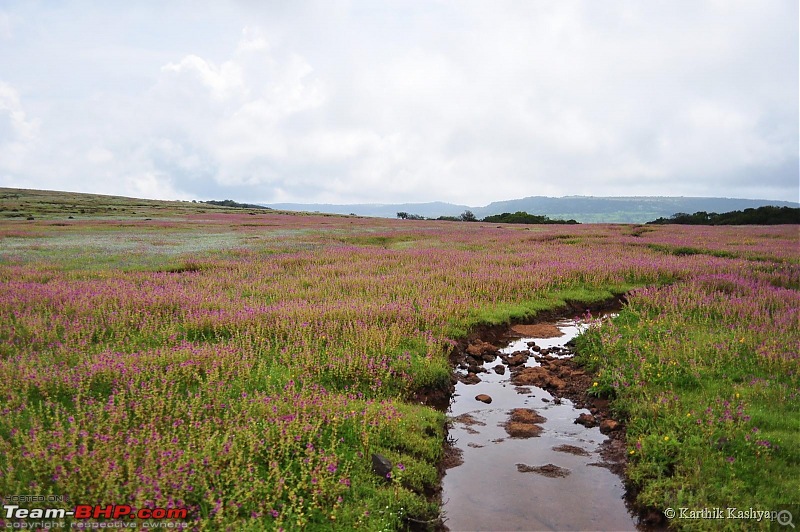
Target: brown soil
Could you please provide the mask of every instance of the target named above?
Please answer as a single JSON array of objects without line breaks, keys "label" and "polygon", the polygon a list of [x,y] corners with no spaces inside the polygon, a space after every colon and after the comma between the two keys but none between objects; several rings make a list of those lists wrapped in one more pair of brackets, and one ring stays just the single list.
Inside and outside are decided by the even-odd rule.
[{"label": "brown soil", "polygon": [[509,421],[504,424],[506,432],[513,438],[527,438],[539,436],[543,429],[541,426],[534,424]]},{"label": "brown soil", "polygon": [[452,418],[452,422],[459,423],[468,426],[477,425],[484,426],[486,424],[476,419],[469,413],[465,413]]},{"label": "brown soil", "polygon": [[467,413],[466,413],[451,419],[451,422],[455,423],[459,423],[463,425],[466,432],[473,434],[477,434],[480,432],[473,428],[474,425],[485,426],[485,423],[477,420],[474,417]]},{"label": "brown soil", "polygon": [[564,444],[551,448],[555,451],[560,452],[581,456],[590,456],[590,453],[583,448],[566,444]]},{"label": "brown soil", "polygon": [[455,446],[450,441],[446,441],[444,448],[444,454],[439,465],[442,475],[445,470],[453,468],[463,464],[463,451]]},{"label": "brown soil", "polygon": [[512,409],[509,420],[503,425],[507,433],[513,438],[526,438],[539,436],[543,429],[538,423],[542,423],[547,420],[532,409],[520,408]]},{"label": "brown soil", "polygon": [[545,422],[546,418],[538,414],[535,410],[527,408],[516,408],[511,411],[510,421],[524,423],[537,424]]},{"label": "brown soil", "polygon": [[514,334],[523,337],[552,338],[563,336],[564,334],[555,324],[539,323],[537,324],[520,324],[512,326],[510,330],[510,334]]},{"label": "brown soil", "polygon": [[529,466],[525,464],[517,464],[518,471],[523,473],[532,472],[551,478],[564,477],[568,476],[570,473],[569,469],[562,468],[553,464],[548,464],[541,466]]}]

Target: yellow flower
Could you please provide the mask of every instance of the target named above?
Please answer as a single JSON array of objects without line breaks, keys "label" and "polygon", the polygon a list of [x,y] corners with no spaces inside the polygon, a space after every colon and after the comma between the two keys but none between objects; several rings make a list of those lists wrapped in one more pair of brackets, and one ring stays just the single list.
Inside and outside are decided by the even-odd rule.
[{"label": "yellow flower", "polygon": [[669,441],[669,436],[665,436],[664,439],[664,441]]},{"label": "yellow flower", "polygon": [[631,455],[635,454],[635,449],[634,451],[633,449],[629,451],[630,456]]},{"label": "yellow flower", "polygon": [[598,386],[598,382],[593,382],[593,385],[591,386],[596,387]]},{"label": "yellow flower", "polygon": [[692,414],[689,412],[688,414],[687,412],[687,417],[691,417]]},{"label": "yellow flower", "polygon": [[740,395],[739,393],[736,393],[735,396],[737,399],[741,396]]}]

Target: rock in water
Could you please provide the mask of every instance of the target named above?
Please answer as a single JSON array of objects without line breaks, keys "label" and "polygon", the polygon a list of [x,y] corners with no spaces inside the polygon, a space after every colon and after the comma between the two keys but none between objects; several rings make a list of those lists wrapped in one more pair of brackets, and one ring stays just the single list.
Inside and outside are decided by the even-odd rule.
[{"label": "rock in water", "polygon": [[372,456],[372,466],[373,472],[377,475],[385,479],[389,477],[386,476],[392,471],[393,465],[387,458],[379,454],[374,453]]},{"label": "rock in water", "polygon": [[610,419],[606,419],[601,421],[599,427],[601,433],[606,434],[618,429],[619,425],[618,422]]},{"label": "rock in water", "polygon": [[484,394],[480,394],[475,397],[475,399],[484,403],[489,404],[492,402],[492,398],[488,395]]},{"label": "rock in water", "polygon": [[574,422],[576,424],[580,424],[588,428],[595,427],[597,424],[595,418],[590,414],[586,413],[582,413]]}]

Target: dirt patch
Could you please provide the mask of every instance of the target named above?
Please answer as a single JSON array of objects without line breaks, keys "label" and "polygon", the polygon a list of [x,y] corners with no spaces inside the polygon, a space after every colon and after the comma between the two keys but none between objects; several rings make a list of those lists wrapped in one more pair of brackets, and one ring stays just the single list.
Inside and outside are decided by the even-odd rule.
[{"label": "dirt patch", "polygon": [[517,386],[533,385],[551,391],[555,390],[558,391],[565,389],[567,385],[564,380],[547,367],[543,366],[537,366],[533,367],[526,367],[512,374],[511,383]]},{"label": "dirt patch", "polygon": [[476,425],[484,426],[486,424],[476,419],[469,413],[465,413],[458,416],[452,418],[452,422],[462,424],[467,426],[471,426]]},{"label": "dirt patch", "polygon": [[552,338],[563,336],[564,334],[555,324],[540,323],[538,324],[520,324],[512,326],[510,330],[511,334],[515,334],[521,337]]},{"label": "dirt patch", "polygon": [[504,427],[507,433],[513,438],[527,438],[539,436],[543,429],[541,426],[534,424],[509,421],[504,424]]},{"label": "dirt patch", "polygon": [[444,454],[439,464],[441,473],[443,474],[444,470],[450,469],[461,465],[464,463],[463,458],[463,451],[455,446],[451,441],[447,441],[444,447]]},{"label": "dirt patch", "polygon": [[535,410],[527,408],[516,408],[511,411],[510,421],[515,422],[534,424],[538,424],[546,421],[546,418],[538,414]]},{"label": "dirt patch", "polygon": [[543,429],[538,423],[542,423],[547,420],[532,409],[518,408],[512,411],[509,420],[503,425],[507,433],[513,438],[526,438],[539,436]]},{"label": "dirt patch", "polygon": [[583,448],[567,444],[563,444],[552,448],[554,451],[566,453],[579,456],[590,456],[590,453]]},{"label": "dirt patch", "polygon": [[529,466],[525,464],[516,464],[518,472],[526,473],[530,472],[539,474],[551,478],[567,477],[570,473],[570,470],[552,464],[548,464],[541,466]]}]

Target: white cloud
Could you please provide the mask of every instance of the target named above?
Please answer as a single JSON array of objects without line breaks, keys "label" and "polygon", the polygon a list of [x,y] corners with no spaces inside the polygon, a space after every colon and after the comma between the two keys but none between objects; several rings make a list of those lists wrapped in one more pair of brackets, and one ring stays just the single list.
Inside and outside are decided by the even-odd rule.
[{"label": "white cloud", "polygon": [[[187,4],[135,3],[123,15],[100,7],[73,18],[73,26],[58,25],[73,8],[66,6],[57,13],[43,5],[11,7],[18,12],[0,16],[0,35],[9,52],[0,57],[0,70],[10,76],[0,87],[0,167],[3,184],[24,183],[63,189],[193,197],[241,196],[246,201],[382,202],[443,200],[474,205],[533,194],[651,194],[797,197],[798,125],[797,6],[791,2],[690,2],[648,3],[630,1],[406,3],[330,2],[210,4],[209,11],[186,17]],[[136,29],[135,20],[150,20],[146,35]],[[24,24],[4,33],[3,20]],[[749,175],[757,175],[763,187],[755,188]]]}]

